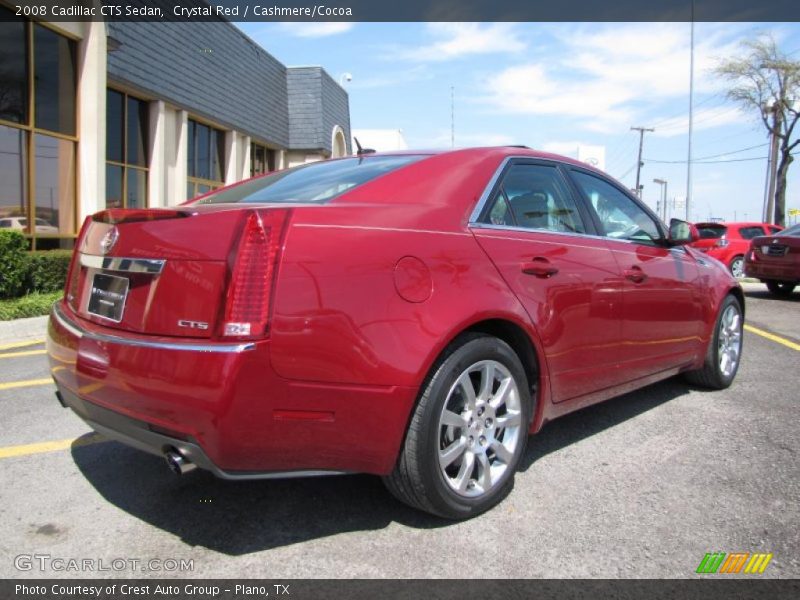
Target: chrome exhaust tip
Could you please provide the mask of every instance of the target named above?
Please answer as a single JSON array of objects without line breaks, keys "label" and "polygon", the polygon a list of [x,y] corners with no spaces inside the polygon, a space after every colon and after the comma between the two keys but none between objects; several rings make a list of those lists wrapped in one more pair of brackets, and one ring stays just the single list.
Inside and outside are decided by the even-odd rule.
[{"label": "chrome exhaust tip", "polygon": [[172,450],[165,453],[165,457],[167,464],[171,471],[177,475],[183,475],[197,468],[197,465],[186,459],[183,455],[176,451]]}]

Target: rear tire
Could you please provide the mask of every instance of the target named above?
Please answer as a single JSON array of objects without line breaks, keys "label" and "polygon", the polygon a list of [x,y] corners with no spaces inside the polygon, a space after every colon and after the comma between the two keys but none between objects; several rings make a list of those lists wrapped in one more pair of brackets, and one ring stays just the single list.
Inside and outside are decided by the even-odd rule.
[{"label": "rear tire", "polygon": [[765,281],[768,290],[774,295],[782,297],[787,297],[791,295],[796,285],[795,283],[772,280]]},{"label": "rear tire", "polygon": [[744,257],[741,255],[734,257],[729,264],[729,270],[735,278],[739,279],[744,277]]},{"label": "rear tire", "polygon": [[532,412],[531,394],[524,369],[517,354],[503,340],[483,334],[471,333],[460,336],[444,351],[427,378],[412,416],[396,467],[383,481],[395,498],[413,507],[449,519],[466,519],[482,513],[499,503],[513,488],[514,476],[525,449]]},{"label": "rear tire", "polygon": [[687,372],[685,376],[688,381],[699,386],[712,389],[725,389],[731,385],[738,371],[741,359],[743,336],[743,316],[741,304],[735,296],[729,294],[722,302],[715,325],[713,334],[709,343],[704,366],[699,370]]}]

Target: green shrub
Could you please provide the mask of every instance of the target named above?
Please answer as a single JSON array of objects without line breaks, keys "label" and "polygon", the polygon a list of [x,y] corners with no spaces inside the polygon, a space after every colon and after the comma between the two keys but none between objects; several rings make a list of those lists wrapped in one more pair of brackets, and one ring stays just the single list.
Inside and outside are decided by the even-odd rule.
[{"label": "green shrub", "polygon": [[29,255],[28,281],[27,286],[30,291],[44,293],[63,291],[72,254],[71,250],[32,251]]},{"label": "green shrub", "polygon": [[34,293],[18,298],[4,300],[0,300],[0,321],[29,317],[48,315],[54,302],[61,298],[63,292],[59,291],[44,294]]},{"label": "green shrub", "polygon": [[28,282],[28,258],[27,254],[28,243],[24,236],[18,231],[6,230],[0,230],[0,299],[17,297],[25,292]]}]

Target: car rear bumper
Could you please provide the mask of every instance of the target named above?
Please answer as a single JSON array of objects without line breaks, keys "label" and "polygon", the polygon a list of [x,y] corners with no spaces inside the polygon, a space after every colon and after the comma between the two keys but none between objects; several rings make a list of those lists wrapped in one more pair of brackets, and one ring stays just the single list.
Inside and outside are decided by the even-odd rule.
[{"label": "car rear bumper", "polygon": [[745,275],[762,280],[773,280],[791,282],[796,282],[800,281],[800,273],[796,264],[779,264],[760,262],[754,262],[748,260],[745,264]]},{"label": "car rear bumper", "polygon": [[385,475],[393,468],[417,390],[399,386],[337,385],[285,380],[274,373],[269,363],[270,341],[250,343],[224,343],[122,334],[76,318],[60,301],[52,308],[46,344],[52,371],[62,402],[100,433],[139,449],[162,455],[173,448],[200,467],[228,479],[256,478],[321,474],[325,472],[365,472]]}]

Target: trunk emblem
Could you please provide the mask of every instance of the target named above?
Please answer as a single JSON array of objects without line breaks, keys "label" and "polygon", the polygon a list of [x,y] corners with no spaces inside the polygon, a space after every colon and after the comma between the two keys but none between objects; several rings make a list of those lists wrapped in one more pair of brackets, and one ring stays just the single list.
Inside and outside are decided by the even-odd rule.
[{"label": "trunk emblem", "polygon": [[119,236],[119,232],[116,226],[109,229],[103,237],[100,242],[100,249],[103,254],[108,254],[113,248],[116,244],[118,240]]},{"label": "trunk emblem", "polygon": [[202,330],[208,330],[209,324],[205,322],[185,320],[178,320],[177,324],[180,327]]}]

